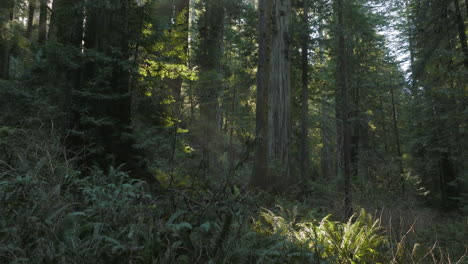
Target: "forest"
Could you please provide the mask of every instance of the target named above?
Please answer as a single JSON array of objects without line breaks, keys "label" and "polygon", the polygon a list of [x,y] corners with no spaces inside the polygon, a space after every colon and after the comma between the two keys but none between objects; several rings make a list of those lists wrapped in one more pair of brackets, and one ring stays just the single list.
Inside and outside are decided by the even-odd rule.
[{"label": "forest", "polygon": [[237,263],[386,264],[468,264],[468,0],[0,0],[0,263],[52,264],[125,263],[160,264]]}]

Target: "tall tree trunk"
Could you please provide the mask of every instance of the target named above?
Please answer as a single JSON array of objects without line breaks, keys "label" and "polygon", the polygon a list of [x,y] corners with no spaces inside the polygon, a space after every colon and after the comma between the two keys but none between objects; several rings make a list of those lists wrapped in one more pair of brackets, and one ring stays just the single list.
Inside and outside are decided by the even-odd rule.
[{"label": "tall tree trunk", "polygon": [[272,25],[271,20],[271,16],[273,4],[271,0],[259,0],[259,41],[259,50],[257,78],[256,113],[256,144],[254,165],[250,183],[252,187],[268,188],[271,183],[268,162],[268,111],[269,105],[268,101],[269,95],[269,86],[271,57],[270,59],[272,34],[271,29]]},{"label": "tall tree trunk", "polygon": [[[389,148],[387,140],[388,136],[387,135],[386,121],[385,119],[386,117],[385,110],[382,98],[382,96],[379,96],[379,104],[381,113],[380,117],[382,129],[384,148],[385,154],[384,158],[384,162],[386,162],[387,156],[390,155]],[[390,185],[391,181],[389,170],[386,170],[385,174],[386,178],[387,184]]]},{"label": "tall tree trunk", "polygon": [[27,25],[26,36],[28,39],[32,39],[31,38],[33,27],[34,17],[36,6],[35,0],[30,0],[28,6],[28,16]]},{"label": "tall tree trunk", "polygon": [[291,125],[291,100],[290,71],[289,28],[290,22],[291,4],[291,0],[274,0],[272,11],[272,31],[271,54],[269,55],[271,58],[271,72],[269,82],[269,112],[268,121],[269,131],[268,140],[269,144],[268,153],[268,157],[271,168],[276,167],[269,172],[276,173],[272,176],[276,182],[282,185],[292,183],[293,179],[290,178],[290,147]]},{"label": "tall tree trunk", "polygon": [[[10,56],[12,43],[11,39],[5,37],[6,34],[0,34],[0,79],[9,79],[10,65]],[[0,17],[6,18],[4,20],[0,20],[0,26],[4,26],[1,24],[6,24],[10,23],[13,19],[13,15],[15,3],[14,0],[2,0],[0,4]]]},{"label": "tall tree trunk", "polygon": [[218,125],[218,116],[217,112],[218,106],[218,95],[222,85],[221,60],[223,53],[224,14],[224,8],[223,1],[217,0],[204,0],[205,11],[200,20],[201,25],[200,30],[200,54],[198,54],[198,62],[201,71],[199,81],[200,121],[202,136],[202,167],[207,171],[215,160],[213,154],[210,158],[210,153],[214,152],[217,147]]},{"label": "tall tree trunk", "polygon": [[[177,54],[172,58],[175,63],[182,64],[186,64],[189,62],[183,58],[188,57],[189,37],[189,24],[190,0],[174,0],[173,5],[174,12],[173,13],[173,22],[172,26],[174,29],[173,37],[179,48],[182,44],[182,53]],[[168,79],[167,84],[171,90],[173,99],[172,110],[172,118],[174,122],[174,134],[172,156],[172,161],[175,162],[175,155],[178,131],[181,120],[181,111],[183,102],[182,95],[182,88],[184,81],[180,76],[175,79]]]},{"label": "tall tree trunk", "polygon": [[[50,18],[49,27],[47,34],[47,40],[50,41],[56,41],[57,33],[57,27],[61,25],[57,25],[57,11],[56,13],[58,1],[54,0],[52,3],[51,14]],[[73,20],[75,18],[69,18]],[[77,2],[82,2],[80,1],[79,1]],[[80,17],[82,16],[81,14]]]},{"label": "tall tree trunk", "polygon": [[48,12],[48,8],[47,3],[48,5],[48,0],[40,0],[40,5],[39,24],[39,29],[38,42],[41,43],[45,43],[45,42],[47,38],[47,22]]},{"label": "tall tree trunk", "polygon": [[290,109],[291,105],[290,70],[289,37],[289,23],[292,3],[288,0],[263,1],[259,1],[260,19],[259,59],[257,93],[257,141],[256,158],[251,183],[255,187],[265,188],[274,187],[279,189],[293,181],[290,177],[290,144],[291,116]]},{"label": "tall tree trunk", "polygon": [[338,42],[337,45],[337,64],[336,75],[337,89],[341,98],[338,98],[337,103],[340,105],[339,110],[341,113],[343,128],[342,130],[343,134],[343,142],[342,153],[344,169],[344,209],[345,217],[348,218],[353,214],[351,195],[351,143],[350,114],[349,91],[349,77],[348,62],[349,52],[346,46],[346,36],[347,32],[345,27],[344,14],[346,0],[335,0],[336,13],[337,19]]},{"label": "tall tree trunk", "polygon": [[[408,15],[407,14],[406,20],[406,24],[407,28],[406,28],[408,36],[408,49],[410,56],[410,64],[411,82],[410,91],[414,97],[417,93],[416,85],[415,68],[415,45],[414,41],[415,37],[414,22],[410,15]],[[405,4],[406,12],[409,14],[410,12],[410,0],[406,0]]]},{"label": "tall tree trunk", "polygon": [[[335,126],[329,121],[327,121],[331,119],[331,108],[329,105],[328,99],[326,94],[322,94],[321,111],[322,118],[321,125],[321,135],[323,146],[321,149],[321,166],[322,176],[327,179],[335,178],[337,174],[336,149],[337,144],[335,140],[339,138],[336,135],[336,122],[334,118],[333,121],[335,121]],[[323,48],[319,45],[318,64],[322,66],[324,59],[324,53]],[[318,31],[319,38],[323,40],[325,35],[320,27]]]},{"label": "tall tree trunk", "polygon": [[404,174],[403,164],[403,160],[400,143],[400,138],[398,126],[397,111],[394,96],[393,84],[392,83],[390,79],[390,89],[391,95],[392,109],[393,125],[396,142],[397,153],[398,157],[399,172],[401,189],[404,194],[405,190],[405,182],[403,172]]},{"label": "tall tree trunk", "polygon": [[322,174],[325,179],[331,179],[336,176],[335,159],[335,149],[333,137],[333,133],[331,133],[332,128],[328,127],[330,123],[329,121],[325,121],[330,119],[330,107],[325,97],[324,99],[323,97],[321,105],[321,114],[322,118],[321,127],[320,131],[323,144],[320,154],[321,164],[321,170]]},{"label": "tall tree trunk", "polygon": [[[352,71],[352,76],[356,76],[355,81],[354,87],[348,88],[352,95],[352,99],[348,104],[349,109],[348,110],[349,113],[348,120],[350,127],[351,146],[350,147],[351,173],[351,178],[355,179],[359,173],[359,159],[361,140],[361,130],[360,97],[361,99],[360,91],[361,93],[360,86],[361,86],[360,71]],[[350,80],[351,71],[348,74],[348,80]],[[363,55],[360,54],[355,54],[358,57]]]},{"label": "tall tree trunk", "polygon": [[455,7],[455,11],[456,21],[458,28],[458,33],[463,54],[464,54],[464,65],[467,70],[468,70],[468,47],[467,38],[466,34],[464,21],[461,12],[459,2],[459,0],[453,0],[454,5]]},{"label": "tall tree trunk", "polygon": [[308,59],[309,32],[309,28],[308,17],[309,7],[308,0],[303,0],[303,16],[304,34],[302,42],[302,80],[301,109],[301,134],[302,140],[300,141],[301,157],[301,175],[303,180],[306,179],[309,174],[309,157],[308,134],[309,125],[308,122],[308,81],[309,77],[308,70]]}]

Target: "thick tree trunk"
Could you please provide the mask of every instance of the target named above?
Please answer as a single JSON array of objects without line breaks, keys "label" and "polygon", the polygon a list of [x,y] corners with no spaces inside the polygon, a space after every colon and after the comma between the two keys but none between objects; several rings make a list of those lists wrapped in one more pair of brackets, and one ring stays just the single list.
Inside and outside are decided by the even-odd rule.
[{"label": "thick tree trunk", "polygon": [[33,28],[34,16],[36,7],[35,4],[35,0],[30,0],[28,6],[28,17],[27,24],[26,37],[29,39],[31,39],[32,32]]},{"label": "thick tree trunk", "polygon": [[48,10],[47,3],[48,5],[48,0],[40,0],[40,5],[39,24],[39,29],[38,42],[41,43],[45,43],[45,42],[47,38],[47,24]]},{"label": "thick tree trunk", "polygon": [[259,55],[257,77],[256,119],[256,144],[254,165],[250,183],[252,187],[268,188],[272,183],[270,180],[270,175],[268,163],[268,107],[270,70],[271,58],[270,59],[272,34],[271,29],[271,14],[273,5],[271,1],[267,0],[259,0]]},{"label": "thick tree trunk", "polygon": [[224,14],[224,10],[223,1],[217,0],[204,0],[205,11],[200,20],[201,24],[200,31],[200,54],[198,54],[198,62],[201,70],[199,82],[200,119],[202,138],[201,142],[202,146],[202,160],[201,167],[207,171],[213,164],[214,160],[214,155],[210,158],[210,153],[215,152],[217,147],[218,127],[218,95],[222,85],[221,68],[221,60],[223,53]]},{"label": "thick tree trunk", "polygon": [[301,105],[301,134],[302,140],[300,141],[301,157],[301,175],[303,180],[308,178],[309,172],[309,157],[308,134],[309,125],[308,122],[308,81],[309,77],[308,70],[308,60],[309,30],[308,15],[309,9],[308,0],[303,0],[303,21],[305,28],[302,43],[302,82]]},{"label": "thick tree trunk", "polygon": [[259,1],[260,17],[259,62],[257,92],[257,141],[256,158],[251,183],[255,187],[265,188],[274,187],[279,189],[292,182],[290,175],[290,135],[291,125],[290,110],[291,106],[290,69],[289,38],[289,24],[291,8],[291,2],[287,0]]},{"label": "thick tree trunk", "polygon": [[271,58],[271,72],[269,82],[269,105],[268,125],[269,129],[268,142],[268,157],[271,168],[276,168],[269,171],[276,174],[271,176],[276,179],[275,181],[282,185],[292,183],[290,172],[290,151],[291,117],[291,98],[290,75],[289,27],[291,8],[291,4],[290,0],[274,0],[272,11],[272,31],[271,54],[269,55]]},{"label": "thick tree trunk", "polygon": [[341,114],[343,127],[342,131],[343,133],[343,146],[342,148],[343,154],[342,153],[344,169],[344,209],[345,217],[348,218],[353,214],[351,195],[351,141],[350,114],[349,91],[349,78],[348,61],[349,53],[346,44],[346,32],[344,18],[345,0],[335,0],[336,13],[337,19],[338,41],[337,46],[337,64],[336,75],[337,89],[341,98],[337,98],[337,103],[340,105],[339,110]]}]

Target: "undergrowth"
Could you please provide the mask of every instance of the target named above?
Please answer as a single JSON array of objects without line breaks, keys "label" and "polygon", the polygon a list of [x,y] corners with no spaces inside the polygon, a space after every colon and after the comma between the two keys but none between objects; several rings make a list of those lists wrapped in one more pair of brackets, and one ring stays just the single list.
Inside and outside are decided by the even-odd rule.
[{"label": "undergrowth", "polygon": [[[106,173],[96,169],[84,175],[73,165],[79,157],[69,157],[62,147],[55,134],[49,130],[43,134],[3,127],[1,136],[0,195],[0,263],[202,263],[337,263],[348,264],[381,263],[467,263],[459,256],[448,255],[439,244],[428,246],[416,242],[411,230],[403,237],[395,238],[378,217],[373,217],[363,210],[347,221],[335,221],[331,215],[324,214],[325,207],[310,200],[299,201],[286,197],[278,197],[263,193],[255,194],[237,187],[226,188],[226,181],[206,187],[195,179],[181,181],[160,177],[165,190],[157,193],[148,192],[143,182],[131,178],[118,168],[112,168]],[[464,230],[449,230],[455,239]],[[183,180],[191,176],[182,175]]]}]

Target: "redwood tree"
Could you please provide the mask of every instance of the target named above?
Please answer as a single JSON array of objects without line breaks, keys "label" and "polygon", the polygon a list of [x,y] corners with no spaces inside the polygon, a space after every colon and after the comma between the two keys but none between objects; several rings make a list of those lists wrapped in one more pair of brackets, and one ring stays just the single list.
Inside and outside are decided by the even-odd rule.
[{"label": "redwood tree", "polygon": [[259,0],[259,58],[257,88],[257,121],[255,162],[251,182],[252,187],[268,188],[291,182],[290,171],[291,103],[290,70],[289,32],[291,5],[290,0],[275,0],[269,1]]}]

